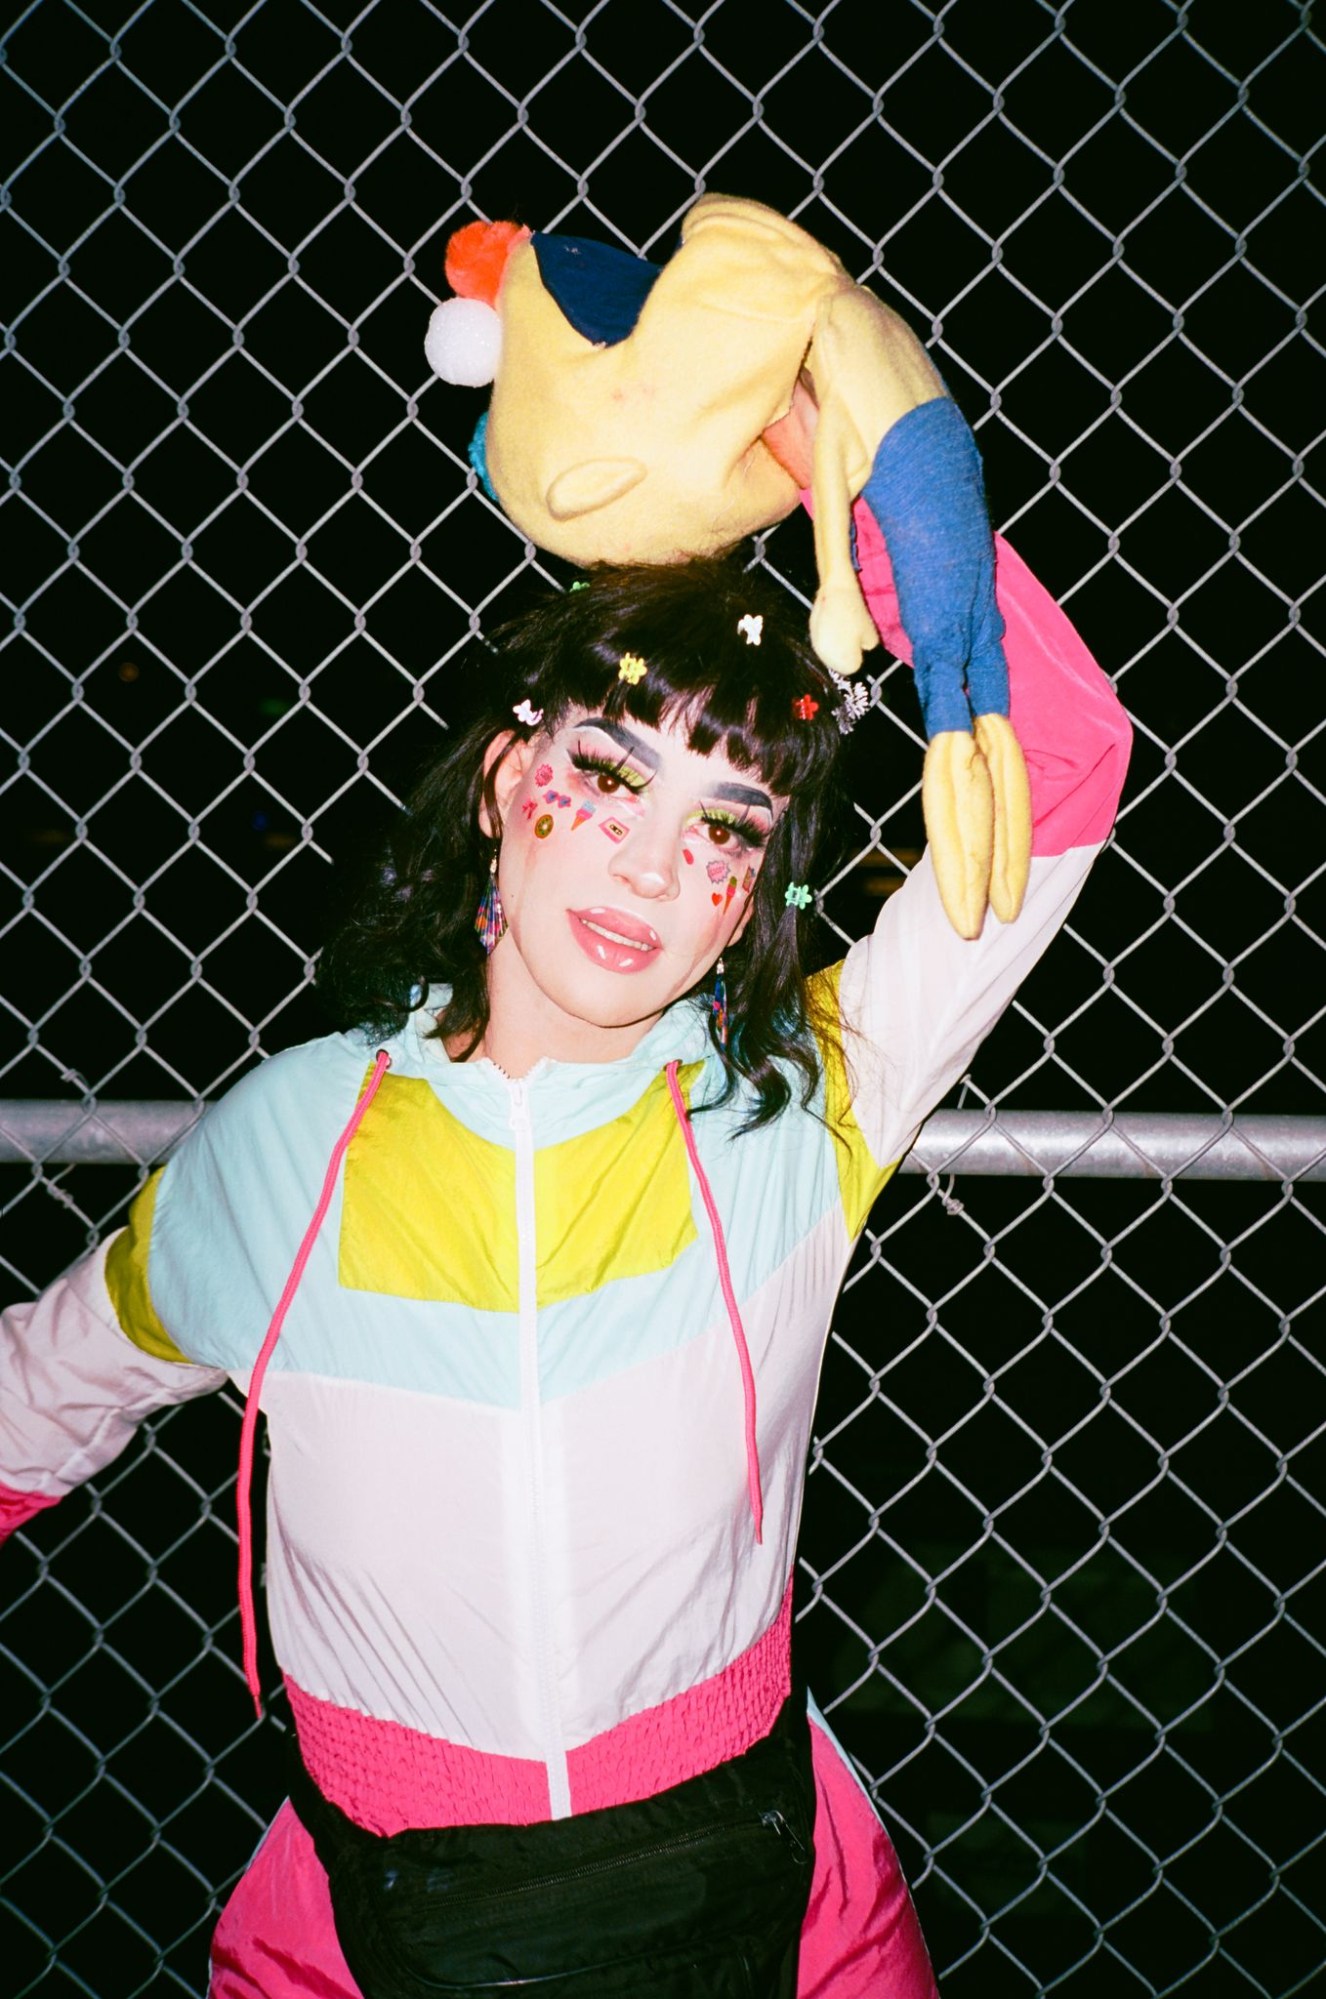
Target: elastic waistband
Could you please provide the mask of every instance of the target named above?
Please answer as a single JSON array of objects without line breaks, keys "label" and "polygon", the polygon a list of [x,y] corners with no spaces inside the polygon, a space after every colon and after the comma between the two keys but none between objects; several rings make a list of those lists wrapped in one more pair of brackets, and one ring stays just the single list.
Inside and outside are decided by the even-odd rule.
[{"label": "elastic waistband", "polygon": [[[313,1697],[287,1677],[286,1683],[304,1764],[319,1792],[358,1825],[380,1836],[438,1826],[533,1824],[552,1818],[546,1768],[542,1761],[481,1751]],[[769,1734],[791,1689],[791,1581],[777,1616],[767,1630],[725,1669],[675,1697],[637,1714],[568,1752],[572,1816],[649,1798],[740,1756]]]}]

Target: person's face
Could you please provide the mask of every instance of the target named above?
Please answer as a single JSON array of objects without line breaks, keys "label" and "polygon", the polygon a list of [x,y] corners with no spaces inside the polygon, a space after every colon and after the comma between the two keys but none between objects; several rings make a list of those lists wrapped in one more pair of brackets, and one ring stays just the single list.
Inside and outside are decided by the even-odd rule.
[{"label": "person's face", "polygon": [[599,1060],[629,1051],[671,1002],[697,985],[745,927],[768,836],[785,805],[756,774],[735,767],[720,753],[701,755],[689,747],[683,731],[575,712],[553,734],[495,749],[494,795],[502,829],[498,882],[509,926],[489,963],[493,1029],[538,1036],[540,1052]]}]

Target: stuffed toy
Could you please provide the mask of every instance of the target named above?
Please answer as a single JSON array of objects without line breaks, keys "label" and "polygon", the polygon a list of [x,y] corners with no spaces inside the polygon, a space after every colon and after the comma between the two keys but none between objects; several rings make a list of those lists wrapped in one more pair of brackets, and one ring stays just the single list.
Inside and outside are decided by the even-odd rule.
[{"label": "stuffed toy", "polygon": [[677,252],[661,267],[598,242],[531,232],[508,222],[469,224],[450,239],[445,270],[456,296],[434,309],[425,346],[431,367],[447,382],[494,387],[470,454],[488,492],[534,543],[585,567],[600,562],[668,563],[719,550],[786,517],[804,496],[813,513],[819,585],[810,617],[811,642],[827,669],[850,676],[880,639],[854,566],[853,506],[864,507],[883,539],[929,738],[922,796],[933,863],[945,911],[962,937],[978,936],[988,905],[1002,922],[1016,917],[1028,879],[1031,806],[1023,757],[1009,719],[1008,677],[980,460],[972,434],[914,336],[893,311],[851,279],[841,262],[797,225],[754,201],[709,194],[686,213]]}]

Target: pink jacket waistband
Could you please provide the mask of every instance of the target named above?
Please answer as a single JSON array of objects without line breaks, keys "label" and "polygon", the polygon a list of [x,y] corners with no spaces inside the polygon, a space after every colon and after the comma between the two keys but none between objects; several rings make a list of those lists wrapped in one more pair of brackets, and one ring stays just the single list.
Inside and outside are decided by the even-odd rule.
[{"label": "pink jacket waistband", "polygon": [[[360,1825],[385,1836],[409,1828],[492,1823],[527,1824],[551,1817],[546,1769],[541,1761],[486,1753],[316,1698],[287,1677],[286,1684],[305,1764],[323,1794]],[[725,1669],[682,1694],[632,1717],[568,1753],[572,1812],[576,1813],[645,1798],[742,1753],[767,1734],[790,1690],[791,1582],[777,1617],[765,1633]]]}]

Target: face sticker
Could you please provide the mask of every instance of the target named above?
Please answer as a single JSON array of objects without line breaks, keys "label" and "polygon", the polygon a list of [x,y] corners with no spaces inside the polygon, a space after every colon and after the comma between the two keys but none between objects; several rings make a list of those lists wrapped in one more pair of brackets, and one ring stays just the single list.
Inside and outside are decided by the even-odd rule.
[{"label": "face sticker", "polygon": [[693,865],[694,861],[694,856],[690,849],[683,848],[683,853],[684,859],[687,865]]},{"label": "face sticker", "polygon": [[727,881],[724,900],[726,908],[730,904],[737,889],[738,884],[735,876],[730,876]]},{"label": "face sticker", "polygon": [[555,805],[560,809],[569,808],[572,802],[571,797],[559,793],[554,789],[549,789],[544,794],[545,802]]},{"label": "face sticker", "polygon": [[601,829],[614,843],[618,843],[627,836],[628,829],[621,821],[610,817],[601,822]]},{"label": "face sticker", "polygon": [[544,814],[536,820],[534,827],[535,836],[540,839],[546,839],[553,830],[554,822],[551,814]]},{"label": "face sticker", "polygon": [[721,859],[713,859],[707,865],[706,871],[709,879],[716,884],[722,882],[728,871],[728,863]]},{"label": "face sticker", "polygon": [[577,811],[572,823],[572,830],[576,830],[594,815],[595,808],[588,804],[582,804]]},{"label": "face sticker", "polygon": [[743,893],[747,896],[751,894],[757,877],[753,866],[747,866],[741,885]]},{"label": "face sticker", "polygon": [[538,801],[532,798],[525,800],[523,807],[524,814],[528,818],[532,818],[536,813],[538,809]]},{"label": "face sticker", "polygon": [[552,766],[547,763],[543,763],[535,770],[534,777],[535,783],[540,786],[547,786],[551,781],[553,773]]}]

